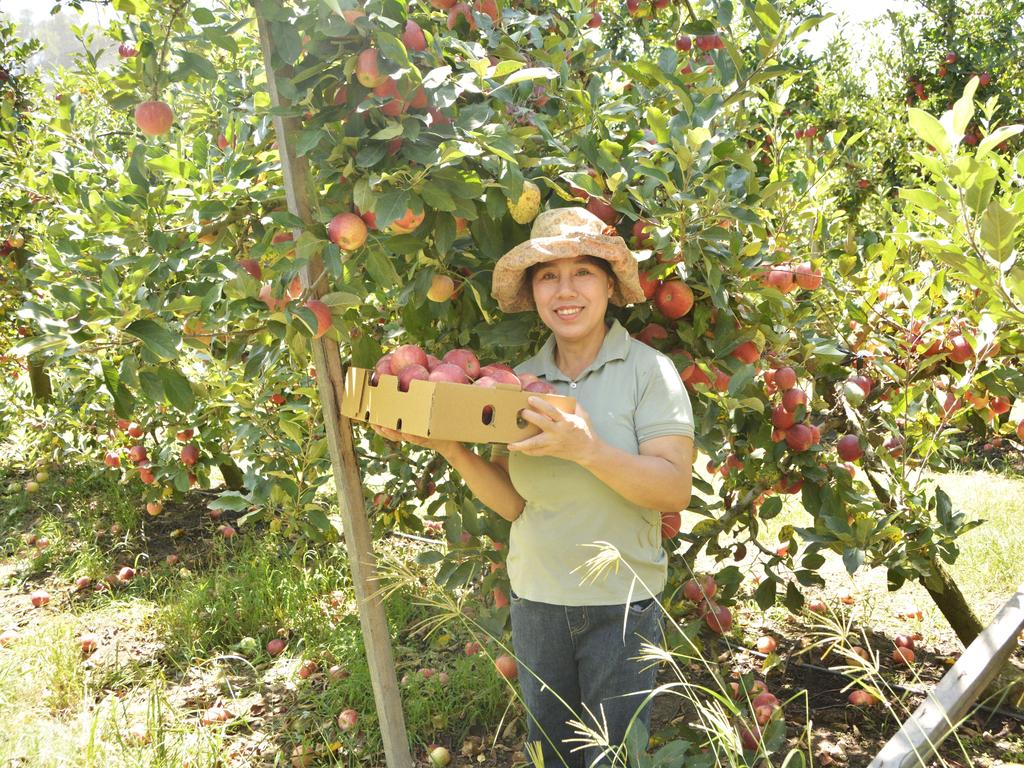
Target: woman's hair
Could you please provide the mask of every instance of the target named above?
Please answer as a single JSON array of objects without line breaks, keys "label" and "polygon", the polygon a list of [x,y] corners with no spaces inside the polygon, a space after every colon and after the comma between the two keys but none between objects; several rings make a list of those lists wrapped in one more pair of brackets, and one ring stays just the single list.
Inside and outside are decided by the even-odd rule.
[{"label": "woman's hair", "polygon": [[[587,255],[583,257],[585,262],[600,268],[610,277],[614,285],[617,282],[617,278],[612,267],[609,262],[601,258]],[[541,262],[532,265],[526,269],[525,274],[526,280],[528,285],[532,286],[535,273],[542,267],[546,265],[546,262]]]}]

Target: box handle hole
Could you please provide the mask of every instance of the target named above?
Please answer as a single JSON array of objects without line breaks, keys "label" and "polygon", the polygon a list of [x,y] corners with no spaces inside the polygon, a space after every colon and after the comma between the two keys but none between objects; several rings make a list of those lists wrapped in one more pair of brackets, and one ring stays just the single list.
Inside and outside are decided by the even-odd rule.
[{"label": "box handle hole", "polygon": [[516,420],[517,426],[521,429],[526,428],[530,424],[523,417],[522,415],[525,409],[520,409],[517,413]]},{"label": "box handle hole", "polygon": [[487,405],[483,407],[481,414],[481,420],[484,425],[489,425],[493,422],[494,418],[494,409],[492,405]]}]

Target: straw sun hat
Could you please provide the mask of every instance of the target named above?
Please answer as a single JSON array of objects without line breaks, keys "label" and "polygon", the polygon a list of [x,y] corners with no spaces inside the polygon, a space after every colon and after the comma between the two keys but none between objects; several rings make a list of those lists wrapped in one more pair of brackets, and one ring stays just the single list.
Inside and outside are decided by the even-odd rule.
[{"label": "straw sun hat", "polygon": [[603,259],[609,263],[616,277],[611,303],[621,306],[645,301],[645,296],[639,282],[637,256],[629,249],[621,236],[605,234],[607,228],[602,220],[583,207],[567,207],[540,212],[534,220],[530,239],[517,245],[503,255],[496,263],[493,271],[491,295],[496,299],[501,310],[508,313],[535,310],[531,287],[526,280],[525,271],[532,265],[560,259],[590,256]]}]

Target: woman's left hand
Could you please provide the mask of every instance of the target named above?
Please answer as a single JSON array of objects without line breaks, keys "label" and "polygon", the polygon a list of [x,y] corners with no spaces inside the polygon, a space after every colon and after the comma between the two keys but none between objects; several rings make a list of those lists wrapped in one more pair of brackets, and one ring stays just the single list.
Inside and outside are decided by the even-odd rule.
[{"label": "woman's left hand", "polygon": [[530,397],[528,401],[530,407],[522,411],[523,419],[541,428],[541,433],[527,439],[508,444],[508,450],[531,456],[552,456],[581,463],[587,459],[598,445],[599,439],[593,430],[589,415],[577,401],[575,413],[563,412],[550,403],[538,397]]}]

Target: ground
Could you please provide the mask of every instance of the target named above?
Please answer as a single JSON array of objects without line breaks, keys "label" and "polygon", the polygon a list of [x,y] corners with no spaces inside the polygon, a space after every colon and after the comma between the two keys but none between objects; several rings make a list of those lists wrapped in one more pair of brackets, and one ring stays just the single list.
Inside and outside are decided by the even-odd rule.
[{"label": "ground", "polygon": [[[221,521],[209,519],[210,493],[167,504],[156,519],[131,512],[131,499],[108,492],[74,512],[69,498],[59,496],[12,516],[0,561],[0,629],[16,630],[18,638],[0,652],[0,765],[62,765],[61,750],[51,743],[63,739],[95,765],[275,765],[301,745],[317,750],[319,764],[382,765],[371,734],[375,724],[364,667],[360,667],[356,607],[342,566],[331,570],[306,552],[306,573],[298,584],[276,550],[265,556],[265,531],[243,525],[237,540],[225,541],[214,533]],[[705,660],[663,667],[658,682],[673,686],[656,699],[653,720],[654,745],[669,741],[709,716],[693,685],[715,686],[710,669],[755,673],[783,701],[789,748],[805,747],[809,730],[815,765],[866,766],[960,652],[960,645],[919,587],[887,594],[883,572],[867,571],[850,580],[838,558],[825,566],[827,589],[821,592],[832,618],[790,614],[779,607],[763,613],[748,601],[741,604],[735,631],[723,638],[703,636]],[[432,612],[414,603],[417,589],[388,601],[407,720],[420,765],[432,743],[450,748],[456,765],[515,766],[523,762],[523,711],[482,654],[471,659],[462,652],[466,634],[454,624],[429,635],[420,622]],[[1022,713],[977,710],[943,746],[941,765],[1005,766],[1024,759]],[[1019,538],[983,528],[971,532],[961,568],[975,569],[982,560],[988,573],[956,576],[987,622],[1007,595],[1004,585],[1019,574]],[[847,632],[878,654],[880,672],[865,679],[882,688],[887,705],[864,709],[848,705],[850,663],[828,644]],[[943,484],[955,498],[987,499],[1021,499],[1022,482],[989,475],[948,477]],[[110,573],[128,564],[137,570],[136,580],[103,588],[75,589],[73,573]],[[896,668],[887,656],[898,633],[917,634],[918,662],[911,671]],[[389,536],[379,547],[405,559],[438,543]],[[359,707],[363,729],[341,734],[333,720],[346,705]],[[201,716],[213,706],[225,706],[233,716],[227,725],[202,726]],[[758,635],[775,636],[780,646],[769,662],[752,650]],[[74,640],[85,630],[98,634],[98,650],[83,655]],[[287,641],[287,652],[272,659],[261,648],[276,633]],[[49,590],[50,604],[33,609],[27,595],[41,586]],[[316,659],[319,668],[306,680],[296,674],[302,660]],[[450,673],[448,686],[422,676],[424,668]],[[34,533],[52,540],[42,551],[23,538]],[[913,604],[922,607],[922,620],[896,617]],[[326,671],[337,663],[349,676],[333,679]],[[257,579],[272,585],[253,597]],[[164,559],[173,553],[181,559],[172,568]],[[251,636],[255,649],[239,646]],[[839,600],[849,590],[853,605]],[[161,759],[157,744],[168,745]]]}]

